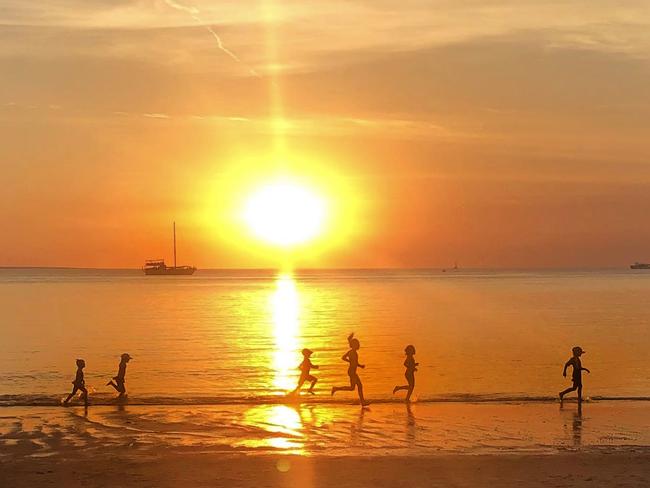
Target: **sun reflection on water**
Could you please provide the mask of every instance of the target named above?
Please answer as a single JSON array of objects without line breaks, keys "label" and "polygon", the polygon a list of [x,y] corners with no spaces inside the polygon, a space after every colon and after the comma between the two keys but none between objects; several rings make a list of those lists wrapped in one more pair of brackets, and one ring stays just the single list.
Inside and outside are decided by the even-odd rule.
[{"label": "sun reflection on water", "polygon": [[275,290],[270,299],[272,311],[274,341],[275,349],[273,355],[273,365],[274,371],[273,386],[277,389],[285,391],[291,390],[295,387],[297,366],[296,352],[298,348],[298,335],[300,328],[300,306],[299,295],[295,281],[290,275],[285,274],[278,277]]},{"label": "sun reflection on water", "polygon": [[240,444],[250,447],[270,447],[289,451],[293,453],[301,453],[304,446],[304,440],[303,425],[301,416],[297,410],[285,405],[261,405],[252,408],[246,411],[244,420],[246,425],[263,429],[268,435],[261,435],[245,440]]}]

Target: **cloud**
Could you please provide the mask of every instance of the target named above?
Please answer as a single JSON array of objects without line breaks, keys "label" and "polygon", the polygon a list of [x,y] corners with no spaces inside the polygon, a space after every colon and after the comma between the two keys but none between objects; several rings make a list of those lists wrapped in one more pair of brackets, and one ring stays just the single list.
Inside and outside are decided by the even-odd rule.
[{"label": "cloud", "polygon": [[7,26],[44,26],[75,29],[138,29],[143,30],[179,28],[178,37],[183,37],[183,28],[201,24],[214,37],[220,49],[224,48],[221,35],[223,27],[228,29],[229,41],[225,52],[233,58],[245,59],[253,67],[260,56],[250,59],[242,55],[242,49],[264,50],[268,25],[275,26],[285,64],[299,65],[312,60],[314,55],[360,50],[374,50],[394,52],[467,41],[488,36],[502,36],[524,31],[548,32],[547,42],[555,46],[580,44],[595,49],[614,50],[646,56],[650,53],[650,16],[646,1],[577,0],[570,2],[551,0],[454,0],[412,0],[401,2],[374,0],[351,2],[344,0],[276,0],[272,2],[229,0],[195,0],[190,4],[177,0],[129,1],[83,0],[32,2],[20,0],[3,0],[2,23]]},{"label": "cloud", "polygon": [[141,115],[146,118],[159,119],[169,119],[170,117],[169,115],[162,113],[145,113]]}]

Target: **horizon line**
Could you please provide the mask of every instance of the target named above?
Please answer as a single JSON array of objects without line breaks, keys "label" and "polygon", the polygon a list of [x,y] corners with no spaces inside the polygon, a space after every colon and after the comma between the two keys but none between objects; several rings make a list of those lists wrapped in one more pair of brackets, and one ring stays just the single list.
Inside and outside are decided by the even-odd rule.
[{"label": "horizon line", "polygon": [[[487,266],[465,267],[458,268],[438,266],[391,266],[369,267],[295,267],[292,271],[319,271],[323,270],[334,271],[376,271],[387,270],[458,271],[513,271],[536,270],[606,270],[629,269],[630,264],[623,265],[583,266],[570,267],[566,266],[535,266],[523,267]],[[137,267],[107,267],[85,266],[36,266],[28,265],[24,266],[0,265],[0,270],[60,270],[101,271],[142,271]],[[283,271],[282,267],[213,267],[197,268],[197,271]]]}]

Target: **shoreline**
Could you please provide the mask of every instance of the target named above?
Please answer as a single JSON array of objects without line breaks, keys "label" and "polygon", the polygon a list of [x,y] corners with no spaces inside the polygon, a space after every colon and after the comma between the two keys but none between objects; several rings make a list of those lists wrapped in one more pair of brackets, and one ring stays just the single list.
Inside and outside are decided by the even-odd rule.
[{"label": "shoreline", "polygon": [[[154,395],[148,396],[130,397],[125,401],[118,400],[114,395],[96,394],[90,396],[88,408],[122,405],[135,407],[160,406],[189,407],[193,406],[278,405],[332,405],[358,405],[358,400],[351,398],[338,398],[306,396],[292,397],[288,395],[273,395],[253,397],[183,396],[162,396]],[[441,397],[419,398],[409,404],[413,407],[417,405],[440,404],[554,404],[561,405],[557,396],[510,396],[472,395],[468,394]],[[0,409],[11,407],[64,407],[60,400],[67,395],[63,392],[59,394],[14,395],[0,395]],[[597,396],[585,397],[582,402],[585,405],[608,402],[650,402],[650,396]],[[410,405],[401,398],[370,398],[370,405]],[[577,397],[570,397],[563,400],[564,405],[578,404]],[[70,405],[64,408],[84,407],[79,399],[75,398]]]}]

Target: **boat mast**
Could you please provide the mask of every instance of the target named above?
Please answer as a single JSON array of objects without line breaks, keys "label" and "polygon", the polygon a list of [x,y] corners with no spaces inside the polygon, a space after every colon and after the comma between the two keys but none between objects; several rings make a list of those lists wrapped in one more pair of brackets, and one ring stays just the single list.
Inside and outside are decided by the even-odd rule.
[{"label": "boat mast", "polygon": [[174,268],[178,267],[177,266],[176,261],[176,237],[175,222],[173,222],[173,237],[174,255]]}]

